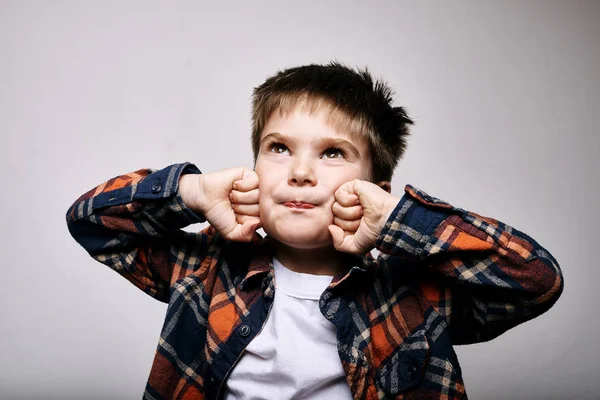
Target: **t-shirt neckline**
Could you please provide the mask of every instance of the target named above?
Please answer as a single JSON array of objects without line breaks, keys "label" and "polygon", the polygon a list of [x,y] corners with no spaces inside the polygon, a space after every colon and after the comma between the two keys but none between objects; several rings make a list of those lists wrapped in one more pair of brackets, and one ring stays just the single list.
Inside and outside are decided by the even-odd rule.
[{"label": "t-shirt neckline", "polygon": [[334,276],[322,275],[316,275],[296,272],[289,269],[283,265],[280,261],[273,257],[273,262],[275,277],[275,287],[276,291],[281,291],[289,296],[301,299],[319,300],[322,293],[328,287]]}]

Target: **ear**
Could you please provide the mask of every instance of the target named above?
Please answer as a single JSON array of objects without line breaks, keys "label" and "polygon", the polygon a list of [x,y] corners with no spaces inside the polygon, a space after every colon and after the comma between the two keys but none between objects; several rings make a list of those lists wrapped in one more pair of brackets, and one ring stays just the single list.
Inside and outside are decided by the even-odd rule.
[{"label": "ear", "polygon": [[384,190],[389,193],[391,193],[391,182],[389,181],[380,181],[376,183],[376,184]]}]

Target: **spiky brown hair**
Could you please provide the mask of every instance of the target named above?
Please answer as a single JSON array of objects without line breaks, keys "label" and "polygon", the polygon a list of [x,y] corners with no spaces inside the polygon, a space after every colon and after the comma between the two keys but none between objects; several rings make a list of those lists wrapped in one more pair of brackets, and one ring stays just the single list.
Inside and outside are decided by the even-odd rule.
[{"label": "spiky brown hair", "polygon": [[327,111],[327,122],[336,130],[367,138],[371,152],[372,164],[371,178],[373,182],[390,181],[394,170],[406,147],[406,138],[409,134],[409,127],[413,122],[402,107],[392,107],[393,91],[387,84],[379,80],[374,81],[368,70],[353,69],[335,61],[325,65],[314,64],[281,70],[254,89],[253,96],[252,123],[252,146],[255,163],[258,153],[262,131],[272,112],[288,113],[298,107],[313,114],[319,111]]}]

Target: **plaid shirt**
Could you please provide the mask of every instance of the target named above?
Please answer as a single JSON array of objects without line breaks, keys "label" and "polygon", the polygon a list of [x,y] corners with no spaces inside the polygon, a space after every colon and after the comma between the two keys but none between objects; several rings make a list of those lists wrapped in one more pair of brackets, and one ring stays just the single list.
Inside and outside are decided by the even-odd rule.
[{"label": "plaid shirt", "polygon": [[[338,352],[354,399],[467,399],[459,364],[452,346],[490,340],[511,328],[548,310],[562,293],[563,281],[559,266],[550,253],[525,234],[501,222],[459,209],[407,184],[403,196],[390,216],[377,241],[378,258],[348,256],[348,273],[335,277],[320,299],[320,311],[337,328]],[[199,233],[187,233],[180,228],[204,220],[185,206],[178,192],[178,181],[182,173],[201,173],[193,164],[174,164],[160,171],[145,169],[113,178],[81,196],[67,211],[67,222],[70,232],[92,257],[113,269],[149,295],[168,304],[166,317],[144,395],[145,399],[216,399],[223,395],[224,382],[249,343],[260,331],[268,316],[275,295],[272,256],[268,240],[263,240],[257,235],[252,243],[227,242],[211,227]]]}]

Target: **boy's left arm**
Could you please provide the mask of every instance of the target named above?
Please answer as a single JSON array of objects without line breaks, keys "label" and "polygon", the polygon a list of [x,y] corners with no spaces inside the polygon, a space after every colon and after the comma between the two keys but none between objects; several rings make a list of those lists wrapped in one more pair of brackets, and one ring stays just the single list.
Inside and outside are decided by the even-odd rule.
[{"label": "boy's left arm", "polygon": [[[375,246],[380,252],[379,263],[398,263],[398,267],[414,265],[430,268],[421,281],[424,293],[439,314],[447,319],[454,344],[464,344],[491,340],[516,325],[541,315],[555,303],[563,289],[563,277],[558,264],[552,255],[529,236],[499,221],[457,208],[407,184],[403,197],[399,199],[368,182],[354,181],[343,185],[338,189],[334,206],[334,225],[329,227],[337,250],[361,254]],[[348,223],[355,217],[358,203],[361,207],[361,217],[352,226]]]}]

